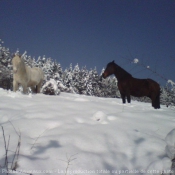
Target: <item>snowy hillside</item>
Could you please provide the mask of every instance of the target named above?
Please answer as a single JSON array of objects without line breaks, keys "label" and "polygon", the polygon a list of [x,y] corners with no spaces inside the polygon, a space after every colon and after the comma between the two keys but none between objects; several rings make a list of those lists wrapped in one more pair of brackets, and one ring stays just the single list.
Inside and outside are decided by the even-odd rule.
[{"label": "snowy hillside", "polygon": [[46,172],[56,175],[61,174],[85,174],[83,175],[92,174],[96,175],[99,174],[154,174],[156,171],[159,175],[164,169],[166,173],[171,170],[172,162],[175,152],[175,111],[162,105],[160,110],[156,110],[152,108],[150,103],[143,103],[134,101],[130,104],[123,105],[121,99],[111,98],[100,98],[74,94],[62,93],[58,96],[47,96],[42,94],[32,95],[24,95],[19,92],[17,93],[0,89],[0,123],[4,130],[5,135],[4,137],[2,128],[0,128],[0,160],[1,170],[0,174],[5,171],[4,165],[5,159],[4,138],[5,136],[7,142],[10,134],[8,153],[8,166],[10,167],[18,142],[18,134],[21,133],[21,142],[17,170],[20,175],[19,171],[34,174],[46,174]]}]

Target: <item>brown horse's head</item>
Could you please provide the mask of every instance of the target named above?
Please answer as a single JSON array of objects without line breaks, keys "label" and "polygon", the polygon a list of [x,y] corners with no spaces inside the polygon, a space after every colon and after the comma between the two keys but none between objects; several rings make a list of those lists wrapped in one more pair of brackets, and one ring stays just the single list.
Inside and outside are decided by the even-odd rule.
[{"label": "brown horse's head", "polygon": [[104,72],[102,75],[103,78],[105,78],[113,74],[114,74],[115,70],[115,64],[113,60],[112,62],[108,63]]}]

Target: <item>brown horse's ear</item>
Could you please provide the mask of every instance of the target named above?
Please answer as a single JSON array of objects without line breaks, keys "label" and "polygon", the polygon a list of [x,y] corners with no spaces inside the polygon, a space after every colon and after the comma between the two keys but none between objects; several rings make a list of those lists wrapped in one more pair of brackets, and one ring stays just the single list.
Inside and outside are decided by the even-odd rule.
[{"label": "brown horse's ear", "polygon": [[112,63],[116,62],[114,61],[113,59]]}]

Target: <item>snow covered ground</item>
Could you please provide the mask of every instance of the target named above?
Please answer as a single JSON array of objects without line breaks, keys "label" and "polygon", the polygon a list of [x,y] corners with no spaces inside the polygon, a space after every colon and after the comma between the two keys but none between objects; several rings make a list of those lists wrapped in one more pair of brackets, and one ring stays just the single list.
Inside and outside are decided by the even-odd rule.
[{"label": "snow covered ground", "polygon": [[[24,95],[19,92],[16,93],[0,89],[0,123],[4,130],[7,142],[10,134],[8,157],[9,167],[18,143],[18,133],[21,132],[21,144],[17,170],[23,172],[35,174],[46,174],[46,172],[56,175],[61,174],[72,174],[76,175],[81,174],[85,175],[90,174],[94,175],[101,174],[138,174],[161,174],[162,170],[170,171],[172,164],[171,160],[175,156],[175,111],[162,105],[160,110],[156,110],[152,108],[150,103],[144,103],[133,101],[129,104],[123,105],[121,99],[103,98],[93,97],[74,94],[62,93],[58,96],[47,96],[42,94],[32,95],[34,94]],[[0,163],[1,167],[4,165],[5,157],[3,130],[0,127]],[[1,174],[5,173],[5,168],[1,168]]]}]

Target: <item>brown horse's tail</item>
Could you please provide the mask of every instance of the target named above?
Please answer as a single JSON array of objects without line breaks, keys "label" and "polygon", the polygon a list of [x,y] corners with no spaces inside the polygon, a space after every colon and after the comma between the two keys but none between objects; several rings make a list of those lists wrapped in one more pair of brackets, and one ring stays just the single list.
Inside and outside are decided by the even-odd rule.
[{"label": "brown horse's tail", "polygon": [[160,107],[160,96],[162,92],[160,88],[158,95],[156,97],[156,108],[159,109]]}]

